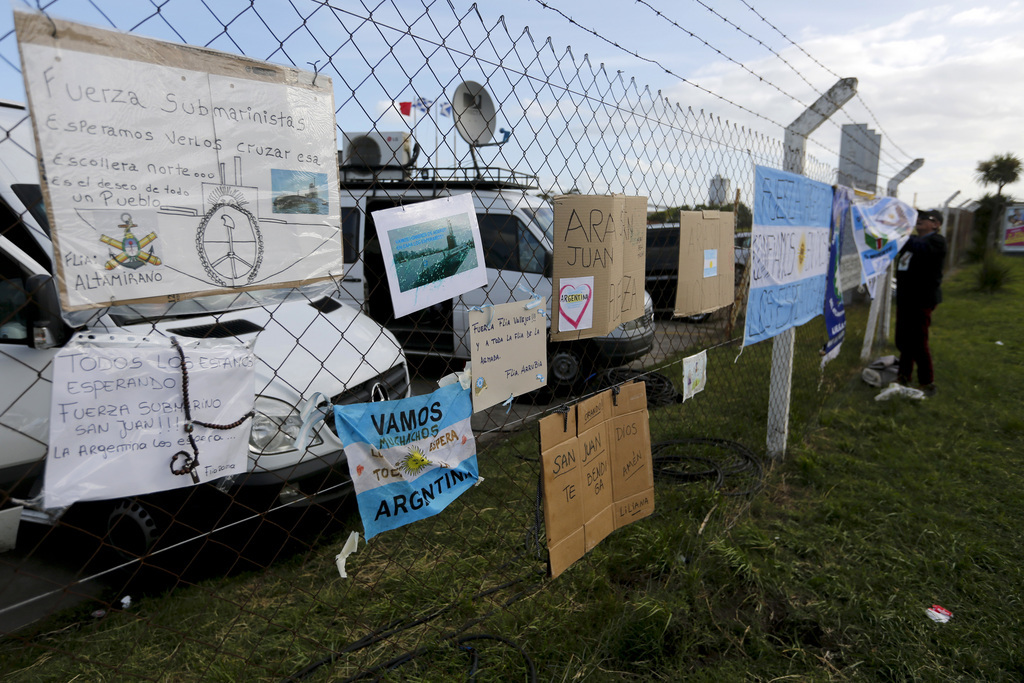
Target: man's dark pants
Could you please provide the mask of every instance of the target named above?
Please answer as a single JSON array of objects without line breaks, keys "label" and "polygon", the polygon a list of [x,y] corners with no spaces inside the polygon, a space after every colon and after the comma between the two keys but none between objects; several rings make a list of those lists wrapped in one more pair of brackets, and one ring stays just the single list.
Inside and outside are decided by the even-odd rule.
[{"label": "man's dark pants", "polygon": [[927,309],[910,306],[897,307],[897,316],[895,336],[896,347],[900,352],[898,375],[901,382],[908,383],[912,377],[914,365],[918,367],[918,379],[921,386],[931,385],[934,380],[932,360],[928,343],[931,320],[933,309]]}]

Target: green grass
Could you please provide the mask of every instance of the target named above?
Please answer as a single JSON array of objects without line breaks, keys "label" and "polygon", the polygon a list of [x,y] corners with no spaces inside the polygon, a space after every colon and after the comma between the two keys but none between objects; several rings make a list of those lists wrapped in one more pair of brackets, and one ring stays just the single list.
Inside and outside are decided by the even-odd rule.
[{"label": "green grass", "polygon": [[[93,620],[86,609],[59,616],[3,644],[0,665],[8,680],[279,680],[397,621],[406,628],[318,667],[309,681],[341,680],[419,648],[422,656],[382,677],[386,680],[463,680],[471,655],[452,645],[452,634],[487,633],[509,639],[529,653],[542,681],[1024,680],[1024,505],[1024,422],[1019,405],[1024,383],[1023,260],[1009,260],[1013,276],[1005,288],[992,294],[975,291],[976,265],[950,279],[933,323],[932,340],[939,394],[922,402],[872,400],[877,391],[856,379],[866,311],[852,310],[843,355],[819,374],[820,320],[803,327],[797,336],[789,454],[771,466],[761,490],[754,496],[726,496],[753,483],[728,479],[722,491],[703,483],[657,483],[655,515],[614,533],[557,580],[543,578],[543,562],[530,545],[537,477],[535,429],[481,450],[480,462],[485,481],[437,517],[378,537],[348,560],[349,580],[339,579],[333,560],[349,530],[361,528],[353,515],[336,519],[313,549],[281,558],[268,570],[174,586],[161,595],[143,595],[129,611]],[[653,439],[728,438],[763,453],[770,343],[747,348],[737,362],[734,345],[709,352],[709,388],[690,402],[651,411]],[[494,640],[473,642],[480,655],[479,681],[526,680],[524,660],[515,646]],[[923,611],[936,602],[954,612],[949,624],[934,624]],[[715,446],[692,446],[692,454],[716,457]]]}]

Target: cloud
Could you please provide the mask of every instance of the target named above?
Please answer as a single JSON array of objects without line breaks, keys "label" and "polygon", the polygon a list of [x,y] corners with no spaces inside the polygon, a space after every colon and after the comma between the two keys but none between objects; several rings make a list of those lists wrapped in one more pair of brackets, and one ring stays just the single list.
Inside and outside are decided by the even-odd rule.
[{"label": "cloud", "polygon": [[[811,55],[839,75],[858,77],[858,96],[833,117],[834,123],[865,123],[884,132],[880,185],[914,158],[925,157],[925,166],[901,185],[900,196],[910,201],[916,193],[920,206],[937,206],[956,190],[962,190],[961,199],[980,196],[985,191],[972,180],[977,161],[1008,150],[1021,154],[1019,129],[1020,112],[1024,110],[1024,91],[1013,86],[1019,82],[1019,65],[1024,58],[1024,45],[1016,38],[1024,28],[1024,14],[1018,2],[1003,9],[981,7],[954,14],[948,6],[913,12],[879,26],[866,26],[837,35],[817,35],[801,44]],[[779,51],[814,87],[773,55],[746,62],[747,67],[782,90],[798,97],[802,104],[726,62],[711,63],[693,74],[693,80],[713,92],[786,126],[837,80],[792,45]],[[780,138],[783,130],[682,83],[665,90],[668,97],[684,104],[703,107]],[[838,126],[826,122],[813,136],[807,151],[835,165],[840,137]],[[991,33],[993,23],[1000,25],[998,34]]]},{"label": "cloud", "polygon": [[1021,5],[1015,2],[1006,7],[997,10],[989,7],[973,8],[953,15],[949,20],[950,25],[956,27],[986,27],[995,26],[1012,21],[1019,21],[1021,17]]}]

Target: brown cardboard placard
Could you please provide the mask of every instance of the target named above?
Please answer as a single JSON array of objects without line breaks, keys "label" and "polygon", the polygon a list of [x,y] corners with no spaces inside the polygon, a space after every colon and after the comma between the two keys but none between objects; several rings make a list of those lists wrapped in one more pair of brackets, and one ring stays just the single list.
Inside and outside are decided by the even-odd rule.
[{"label": "brown cardboard placard", "polygon": [[580,453],[578,441],[575,431],[561,430],[564,424],[563,417],[557,414],[542,419],[541,435],[548,434],[553,441],[550,445],[542,440],[541,460],[543,469],[543,487],[547,503],[545,507],[545,524],[549,545],[554,545],[566,538],[583,525],[584,520],[581,502],[582,487]]},{"label": "brown cardboard placard", "polygon": [[610,440],[607,420],[578,435],[577,439],[581,463],[582,505],[584,524],[587,532],[585,536],[587,550],[591,549],[614,529],[611,509],[614,502],[610,468]]},{"label": "brown cardboard placard", "polygon": [[640,493],[653,487],[653,475],[648,414],[645,405],[643,408],[614,417],[611,422],[612,439],[610,452],[612,468],[612,485],[616,501],[620,501]]},{"label": "brown cardboard placard", "polygon": [[621,302],[620,315],[620,324],[636,319],[644,315],[644,288],[646,268],[647,218],[647,198],[640,196],[625,196],[622,225],[624,248],[623,275],[619,298]]},{"label": "brown cardboard placard", "polygon": [[653,476],[645,386],[642,382],[622,386],[617,392],[610,390],[585,400],[570,408],[568,414],[554,414],[540,420],[542,476],[549,553],[552,576],[556,576],[592,549],[615,529],[648,515],[654,508]]},{"label": "brown cardboard placard", "polygon": [[615,195],[565,195],[554,198],[553,288],[555,293],[552,308],[552,340],[559,341],[605,336],[620,324],[644,315],[643,290],[645,263],[646,198]]},{"label": "brown cardboard placard", "polygon": [[561,541],[553,545],[549,544],[549,560],[552,578],[557,576],[585,554],[588,550],[585,544],[585,531],[584,527],[579,527],[576,531]]},{"label": "brown cardboard placard", "polygon": [[680,246],[677,291],[674,315],[678,317],[709,313],[732,303],[734,291],[734,213],[706,210],[680,212]]}]

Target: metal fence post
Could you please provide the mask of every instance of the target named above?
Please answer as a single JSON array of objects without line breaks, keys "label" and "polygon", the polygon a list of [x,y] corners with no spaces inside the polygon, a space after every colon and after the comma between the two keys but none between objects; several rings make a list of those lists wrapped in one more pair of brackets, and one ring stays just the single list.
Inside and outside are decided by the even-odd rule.
[{"label": "metal fence post", "polygon": [[[770,457],[780,457],[785,453],[788,436],[788,423],[792,381],[792,367],[795,337],[795,327],[774,336],[772,356],[767,433],[767,452]],[[803,175],[807,137],[856,94],[857,78],[844,78],[839,81],[786,128],[784,143],[784,171]]]},{"label": "metal fence post", "polygon": [[897,174],[891,178],[887,186],[887,196],[896,197],[898,190],[898,186],[910,175],[921,167],[925,161],[922,157],[915,159]]}]

